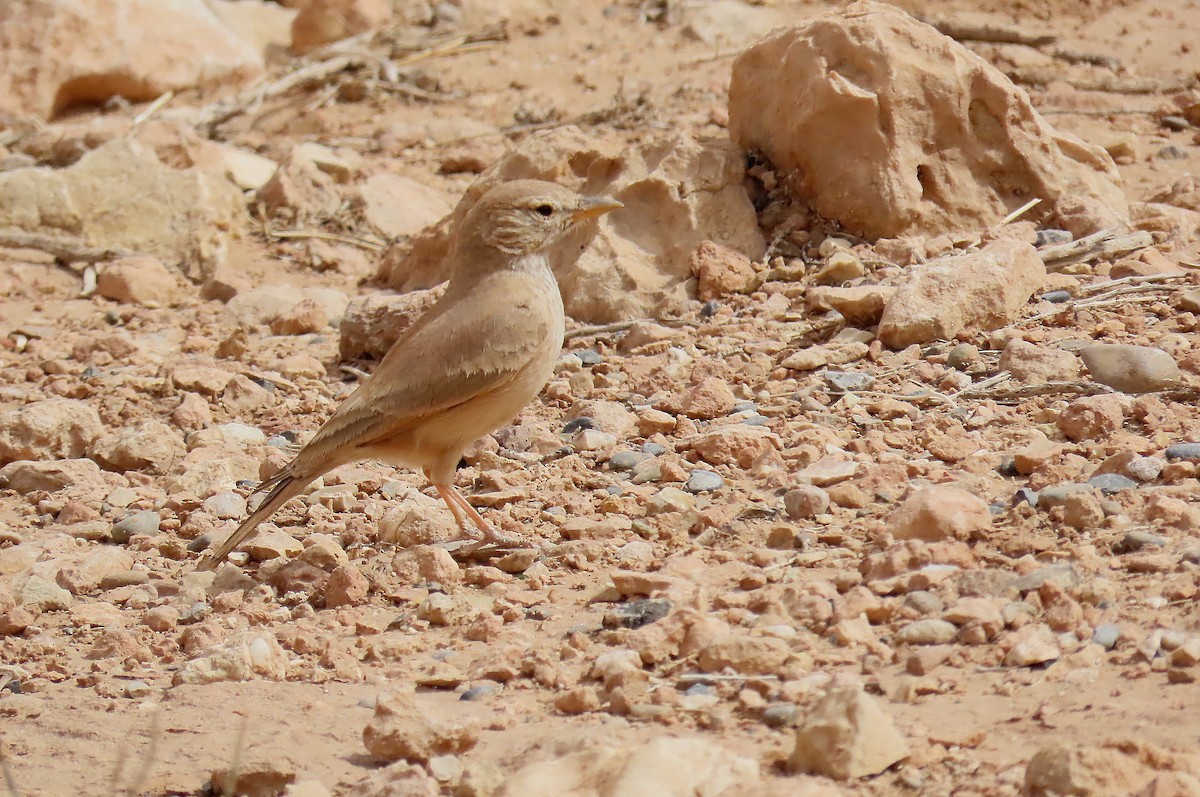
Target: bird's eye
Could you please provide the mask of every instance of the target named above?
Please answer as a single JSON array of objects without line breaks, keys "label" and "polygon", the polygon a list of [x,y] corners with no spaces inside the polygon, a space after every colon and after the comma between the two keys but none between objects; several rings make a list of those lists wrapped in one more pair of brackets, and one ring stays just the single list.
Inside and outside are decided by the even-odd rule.
[{"label": "bird's eye", "polygon": [[536,212],[543,217],[550,217],[553,213],[553,207],[548,204],[540,204],[535,209]]}]

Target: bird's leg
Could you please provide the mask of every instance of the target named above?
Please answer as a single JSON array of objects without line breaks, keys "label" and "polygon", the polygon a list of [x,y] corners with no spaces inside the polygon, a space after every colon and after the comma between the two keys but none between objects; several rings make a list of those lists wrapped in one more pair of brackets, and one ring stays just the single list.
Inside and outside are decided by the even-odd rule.
[{"label": "bird's leg", "polygon": [[461,530],[463,526],[463,513],[470,519],[471,523],[478,529],[482,536],[477,547],[489,544],[507,548],[521,547],[525,544],[519,538],[496,531],[466,500],[452,485],[445,485],[433,484],[436,490],[449,507]]}]

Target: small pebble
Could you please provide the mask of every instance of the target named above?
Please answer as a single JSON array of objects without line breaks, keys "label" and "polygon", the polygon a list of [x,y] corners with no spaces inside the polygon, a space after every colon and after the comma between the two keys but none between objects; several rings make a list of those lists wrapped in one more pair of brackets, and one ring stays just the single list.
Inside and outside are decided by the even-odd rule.
[{"label": "small pebble", "polygon": [[754,401],[746,400],[736,402],[732,409],[731,414],[735,414],[745,412],[752,412],[757,411],[757,406]]},{"label": "small pebble", "polygon": [[858,372],[851,372],[828,370],[824,374],[824,379],[829,387],[839,392],[850,392],[869,389],[875,382],[874,377],[869,374]]},{"label": "small pebble", "polygon": [[1022,503],[1026,503],[1032,507],[1038,507],[1039,497],[1038,492],[1026,487],[1021,487],[1016,490],[1010,501],[1010,505],[1014,507]]},{"label": "small pebble", "polygon": [[603,361],[603,357],[596,351],[589,349],[585,349],[574,352],[584,366],[589,366],[598,364]]},{"label": "small pebble", "polygon": [[492,694],[496,691],[496,687],[491,684],[481,684],[470,688],[463,692],[459,698],[462,701],[474,701],[482,699]]},{"label": "small pebble", "polygon": [[685,485],[685,490],[690,493],[694,493],[709,492],[721,489],[725,483],[722,476],[714,472],[702,470],[693,470],[688,480]]},{"label": "small pebble", "polygon": [[772,728],[783,728],[795,725],[798,719],[799,713],[798,707],[793,704],[781,704],[766,707],[763,711],[761,716],[764,724]]},{"label": "small pebble", "polygon": [[1117,625],[1109,623],[1099,625],[1095,629],[1092,638],[1092,642],[1102,647],[1106,650],[1112,650],[1121,636],[1121,630]]},{"label": "small pebble", "polygon": [[1189,443],[1178,443],[1167,447],[1165,451],[1165,455],[1168,460],[1177,460],[1200,461],[1200,443]]},{"label": "small pebble", "polygon": [[712,318],[720,307],[719,301],[714,300],[709,300],[702,305],[700,312],[701,318]]},{"label": "small pebble", "polygon": [[1110,495],[1118,493],[1124,490],[1137,488],[1138,483],[1124,475],[1107,473],[1094,476],[1086,482],[1093,487],[1100,490],[1103,494]]},{"label": "small pebble", "polygon": [[702,683],[695,683],[688,687],[684,694],[690,697],[705,696],[715,696],[717,692],[716,688],[710,684]]},{"label": "small pebble", "polygon": [[1185,117],[1176,115],[1165,115],[1159,119],[1159,123],[1164,127],[1170,130],[1179,131],[1191,129],[1191,125]]},{"label": "small pebble", "polygon": [[765,426],[769,424],[770,418],[766,416],[756,413],[746,416],[742,421],[743,424],[754,426]]},{"label": "small pebble", "polygon": [[632,599],[615,606],[606,613],[603,619],[603,625],[607,628],[621,628],[635,629],[651,624],[666,617],[672,607],[671,601],[664,598],[654,599]]},{"label": "small pebble", "polygon": [[649,454],[642,452],[620,451],[615,453],[609,458],[607,463],[610,469],[614,470],[625,471],[630,470],[640,463],[650,458]]},{"label": "small pebble", "polygon": [[904,605],[923,615],[929,615],[941,613],[945,607],[941,598],[934,593],[926,590],[915,590],[907,594]]},{"label": "small pebble", "polygon": [[139,535],[149,536],[158,532],[161,519],[158,512],[151,510],[142,510],[130,514],[113,525],[112,534],[113,541],[119,543],[127,543],[132,536]]},{"label": "small pebble", "polygon": [[956,370],[963,371],[980,361],[980,354],[979,349],[975,346],[964,342],[953,347],[947,355],[947,365]]},{"label": "small pebble", "polygon": [[647,442],[642,445],[642,452],[651,456],[658,456],[666,453],[667,451],[666,447],[658,443],[651,442]]},{"label": "small pebble", "polygon": [[563,427],[561,431],[565,434],[571,434],[583,430],[595,429],[595,421],[590,417],[584,415],[567,422]]},{"label": "small pebble", "polygon": [[270,437],[266,441],[266,446],[282,449],[289,449],[293,444],[288,438],[281,434]]},{"label": "small pebble", "polygon": [[1155,154],[1157,158],[1169,160],[1180,160],[1187,159],[1189,156],[1187,151],[1175,145],[1169,145],[1162,148]]},{"label": "small pebble", "polygon": [[1036,232],[1036,246],[1039,247],[1069,243],[1073,240],[1073,236],[1069,231],[1056,229],[1043,229]]},{"label": "small pebble", "polygon": [[1063,290],[1053,290],[1045,293],[1039,296],[1039,300],[1054,303],[1064,303],[1072,300],[1072,295],[1069,291]]},{"label": "small pebble", "polygon": [[1131,530],[1124,535],[1122,542],[1124,550],[1129,551],[1137,551],[1147,547],[1164,547],[1167,542],[1166,538],[1143,530]]}]

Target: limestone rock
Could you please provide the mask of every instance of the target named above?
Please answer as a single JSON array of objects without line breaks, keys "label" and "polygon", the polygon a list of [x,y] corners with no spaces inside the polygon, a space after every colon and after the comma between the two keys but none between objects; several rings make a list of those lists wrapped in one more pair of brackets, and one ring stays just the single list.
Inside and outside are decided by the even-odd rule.
[{"label": "limestone rock", "polygon": [[415,235],[444,217],[452,209],[443,194],[415,180],[390,173],[372,175],[359,186],[359,198],[366,221],[380,233],[388,238]]},{"label": "limestone rock", "polygon": [[737,755],[718,743],[698,738],[662,738],[625,748],[597,747],[551,760],[527,765],[508,778],[493,797],[643,797],[652,794],[656,797],[713,797],[735,793],[753,794],[761,784],[759,765],[754,760]]},{"label": "limestone rock", "polygon": [[857,684],[831,688],[808,716],[796,734],[796,744],[789,760],[792,771],[825,775],[841,781],[878,774],[908,756],[906,741],[874,698],[868,696]]},{"label": "limestone rock", "polygon": [[528,177],[562,183],[589,195],[602,194],[620,200],[625,207],[563,241],[551,257],[568,314],[577,320],[599,323],[656,316],[658,307],[684,298],[692,277],[691,255],[706,239],[756,260],[766,251],[752,204],[742,185],[744,159],[741,150],[725,141],[698,141],[680,133],[630,149],[615,138],[585,134],[577,128],[565,128],[534,136],[489,168],[469,190],[448,218],[411,240],[411,248],[393,249],[383,260],[379,276],[398,292],[431,287],[451,277],[442,267],[450,239],[467,211],[484,192],[499,182]]},{"label": "limestone rock", "polygon": [[1056,381],[1069,381],[1077,377],[1082,369],[1082,364],[1075,354],[1051,345],[1038,345],[1014,338],[1005,347],[1001,354],[1000,369],[1009,371],[1014,378],[1030,384],[1038,384]]},{"label": "limestone rock", "polygon": [[91,151],[67,168],[26,167],[0,173],[0,227],[79,237],[94,245],[120,247],[156,256],[168,265],[183,264],[188,276],[200,280],[224,260],[227,233],[239,226],[245,210],[241,194],[229,181],[197,168],[176,169],[164,164],[148,146],[131,139],[116,139]]},{"label": "limestone rock", "polygon": [[957,488],[943,485],[933,485],[917,491],[910,495],[891,516],[888,522],[889,531],[898,540],[916,539],[931,542],[967,538],[991,528],[992,517],[987,504],[982,498]]},{"label": "limestone rock", "polygon": [[23,494],[39,490],[54,492],[65,488],[78,487],[88,491],[106,491],[107,487],[100,469],[93,460],[81,458],[49,461],[14,461],[0,468],[0,487],[11,489]]},{"label": "limestone rock", "polygon": [[34,402],[0,414],[0,465],[19,460],[73,459],[83,456],[89,447],[104,431],[98,413],[88,404],[77,400],[56,398]]},{"label": "limestone rock", "polygon": [[346,307],[339,329],[339,354],[344,361],[365,357],[381,359],[405,330],[433,305],[442,292],[440,289],[414,291],[398,295],[383,293],[372,293],[352,299]]},{"label": "limestone rock", "polygon": [[13,0],[0,5],[0,64],[0,112],[35,114],[46,119],[78,103],[100,104],[116,95],[135,102],[149,101],[170,90],[203,88],[243,81],[263,72],[262,55],[227,28],[204,0],[94,0],[85,4],[66,0]]},{"label": "limestone rock", "polygon": [[105,469],[118,472],[140,471],[150,474],[164,474],[176,460],[185,454],[185,444],[178,431],[160,421],[150,420],[135,427],[130,427],[102,436],[92,444],[88,455]]},{"label": "limestone rock", "polygon": [[312,0],[300,8],[300,12],[292,22],[292,48],[299,53],[379,27],[389,21],[392,15],[392,4],[387,0]]},{"label": "limestone rock", "polygon": [[416,763],[424,763],[434,756],[460,754],[474,747],[478,739],[480,729],[477,723],[468,718],[435,716],[422,706],[416,696],[411,694],[385,694],[378,697],[375,707],[374,715],[363,731],[363,741],[368,752],[375,757],[390,761],[403,759]]},{"label": "limestone rock", "polygon": [[296,316],[298,306],[310,301],[332,322],[337,323],[347,308],[350,299],[344,293],[335,289],[315,287],[299,288],[286,285],[266,285],[235,295],[224,307],[231,320],[242,325],[274,325]]},{"label": "limestone rock", "polygon": [[1180,372],[1177,364],[1170,354],[1158,348],[1123,344],[1093,344],[1081,350],[1080,355],[1091,376],[1095,381],[1126,393],[1141,393],[1165,389],[1179,383]]},{"label": "limestone rock", "polygon": [[790,655],[790,648],[783,640],[772,637],[763,637],[732,633],[717,638],[700,652],[699,667],[706,672],[718,672],[727,668],[742,674],[771,674],[777,672]]},{"label": "limestone rock", "polygon": [[97,293],[101,296],[123,303],[157,307],[169,306],[175,302],[179,295],[175,275],[155,257],[128,257],[113,261],[100,272],[97,284]]},{"label": "limestone rock", "polygon": [[916,267],[888,301],[879,324],[879,337],[887,345],[894,348],[954,337],[961,332],[975,332],[992,330],[1012,322],[1033,293],[1041,287],[1046,275],[1045,267],[1032,245],[1013,237],[1003,237],[975,252],[945,258],[930,264]]},{"label": "limestone rock", "polygon": [[1124,422],[1124,415],[1121,399],[1115,395],[1097,395],[1082,397],[1074,400],[1059,414],[1056,424],[1059,430],[1069,439],[1074,441],[1103,439],[1121,428]]},{"label": "limestone rock", "polygon": [[749,259],[744,253],[705,240],[691,255],[691,268],[698,281],[697,295],[701,302],[719,298],[728,294],[745,292],[754,286],[756,281],[756,274]]},{"label": "limestone rock", "polygon": [[295,9],[285,8],[275,3],[261,0],[221,0],[210,5],[212,9],[223,24],[257,52],[265,56],[272,49],[289,47],[291,43],[291,25],[297,13]]},{"label": "limestone rock", "polygon": [[692,449],[705,461],[713,465],[736,465],[742,468],[749,468],[759,456],[782,447],[777,436],[764,427],[747,425],[737,425],[724,427],[696,435],[682,441],[683,445]]},{"label": "limestone rock", "polygon": [[795,27],[780,30],[742,53],[734,62],[729,94],[731,136],[741,146],[762,152],[794,190],[823,217],[835,219],[854,232],[872,238],[978,230],[989,227],[1034,196],[1045,200],[1040,219],[1069,223],[1076,235],[1128,223],[1129,211],[1113,161],[1107,153],[1053,127],[1035,111],[1027,94],[998,70],[965,47],[890,5],[860,2]]},{"label": "limestone rock", "polygon": [[226,681],[244,681],[259,678],[281,681],[287,677],[287,656],[274,637],[261,633],[251,632],[217,644],[201,651],[176,672],[173,680],[175,684],[205,684]]}]

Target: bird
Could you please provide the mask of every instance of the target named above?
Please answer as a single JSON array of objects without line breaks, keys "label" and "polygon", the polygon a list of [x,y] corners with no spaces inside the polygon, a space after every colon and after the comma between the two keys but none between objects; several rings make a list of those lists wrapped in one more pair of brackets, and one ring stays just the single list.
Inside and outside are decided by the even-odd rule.
[{"label": "bird", "polygon": [[546,386],[559,357],[565,332],[564,304],[548,256],[564,237],[599,216],[622,207],[614,198],[582,196],[558,184],[534,180],[515,180],[492,187],[467,211],[455,233],[444,264],[450,282],[440,299],[399,337],[374,371],[336,410],[286,466],[253,489],[266,497],[224,542],[196,565],[199,570],[213,570],[267,519],[314,480],[342,465],[367,459],[420,470],[446,504],[465,539],[468,520],[482,536],[478,544],[511,544],[511,540],[494,530],[453,486],[455,470],[467,446],[507,424]]}]

